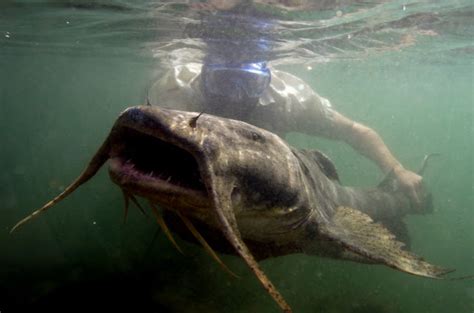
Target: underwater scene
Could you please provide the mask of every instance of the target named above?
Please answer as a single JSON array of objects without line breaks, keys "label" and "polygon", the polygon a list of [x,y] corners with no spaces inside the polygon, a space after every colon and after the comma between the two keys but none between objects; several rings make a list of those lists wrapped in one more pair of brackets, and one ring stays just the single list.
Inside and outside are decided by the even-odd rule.
[{"label": "underwater scene", "polygon": [[[194,312],[397,313],[474,313],[474,123],[474,2],[467,0],[386,1],[248,0],[115,0],[30,0],[0,1],[0,291],[0,313],[45,311],[50,312]],[[236,102],[230,114],[187,105],[182,99],[198,100],[196,95],[173,96],[189,73],[177,71],[190,64],[206,65],[210,72],[198,91],[218,94],[220,101],[237,89],[236,97],[264,99],[262,86],[277,86],[281,77],[296,77],[298,85],[274,88],[285,104],[296,100],[307,84],[326,105],[330,120],[354,121],[373,129],[403,168],[422,175],[428,210],[413,209],[412,198],[401,190],[393,171],[380,169],[369,149],[325,130],[325,120],[309,122],[322,136],[300,130],[299,120],[280,132],[292,108],[284,107],[268,127],[253,121],[270,120],[265,110],[245,111]],[[44,213],[10,232],[17,223],[64,191],[88,167],[92,168],[78,189]],[[363,213],[356,213],[349,206],[359,194],[338,185],[370,190],[361,203],[378,203]],[[238,88],[214,87],[236,73],[250,80],[239,81]],[[179,80],[163,91],[155,91],[155,85],[175,75]],[[390,207],[400,228],[389,226],[391,217],[376,218]],[[147,179],[156,179],[157,196],[147,196],[155,185],[142,183]],[[235,177],[229,177],[222,166],[240,168]],[[197,214],[184,210],[168,211],[173,205],[197,209]],[[138,181],[123,180],[124,171]],[[134,166],[147,172],[131,175]],[[193,112],[160,111],[162,107]],[[305,205],[292,206],[297,197]],[[130,164],[136,156],[143,165]],[[229,118],[247,121],[259,129]],[[312,181],[321,174],[321,183]],[[258,154],[245,154],[253,148]]]}]

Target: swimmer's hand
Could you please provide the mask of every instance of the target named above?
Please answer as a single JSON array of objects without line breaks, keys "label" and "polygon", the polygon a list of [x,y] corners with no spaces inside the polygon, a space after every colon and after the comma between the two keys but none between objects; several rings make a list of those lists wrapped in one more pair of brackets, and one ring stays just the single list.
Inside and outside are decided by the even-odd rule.
[{"label": "swimmer's hand", "polygon": [[421,208],[423,191],[422,178],[421,176],[413,172],[402,167],[398,167],[394,169],[394,174],[399,184],[399,188],[407,194],[414,205],[415,204],[420,210]]}]

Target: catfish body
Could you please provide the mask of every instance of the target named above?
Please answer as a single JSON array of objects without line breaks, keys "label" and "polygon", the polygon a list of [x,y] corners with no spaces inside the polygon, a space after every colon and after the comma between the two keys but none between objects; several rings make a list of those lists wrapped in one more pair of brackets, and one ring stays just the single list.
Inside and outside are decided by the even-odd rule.
[{"label": "catfish body", "polygon": [[[140,106],[127,109],[118,118],[109,135],[83,172],[65,191],[17,224],[13,230],[55,205],[92,177],[108,161],[110,177],[124,192],[127,207],[130,199],[138,204],[136,197],[147,198],[159,223],[173,242],[172,235],[156,208],[159,204],[169,215],[179,217],[196,238],[216,260],[221,262],[211,248],[214,242],[220,250],[240,255],[284,312],[291,312],[291,308],[258,265],[257,260],[295,253],[314,254],[368,263],[379,263],[415,275],[438,278],[449,271],[428,263],[406,250],[390,229],[405,229],[393,225],[403,225],[402,217],[414,212],[408,197],[385,182],[376,188],[364,189],[341,186],[334,164],[320,152],[294,149],[277,135],[243,122],[205,114],[162,109],[158,107]],[[199,230],[209,237],[219,237],[208,244]],[[196,229],[192,224],[200,224]]]}]

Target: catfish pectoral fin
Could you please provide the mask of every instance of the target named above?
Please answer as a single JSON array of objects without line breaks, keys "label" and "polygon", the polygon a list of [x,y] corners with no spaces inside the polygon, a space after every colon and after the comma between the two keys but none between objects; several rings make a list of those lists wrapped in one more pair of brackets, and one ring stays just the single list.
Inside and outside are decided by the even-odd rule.
[{"label": "catfish pectoral fin", "polygon": [[10,233],[13,233],[14,231],[42,213],[43,213],[51,207],[61,201],[73,192],[80,186],[86,182],[95,175],[102,166],[109,158],[110,145],[110,141],[108,138],[102,145],[96,153],[84,171],[77,177],[75,181],[68,186],[63,192],[47,203],[42,207],[21,220],[11,229]]},{"label": "catfish pectoral fin", "polygon": [[241,237],[231,203],[231,188],[226,188],[226,186],[233,186],[233,181],[226,181],[225,177],[218,178],[211,171],[210,193],[213,200],[213,208],[216,214],[217,219],[220,223],[220,227],[225,237],[250,268],[261,284],[282,310],[283,312],[288,313],[292,312],[291,308],[280,293],[260,267],[247,246]]},{"label": "catfish pectoral fin", "polygon": [[430,264],[419,257],[403,249],[404,244],[396,240],[395,236],[382,225],[374,222],[369,216],[357,210],[347,207],[341,206],[335,209],[335,214],[327,225],[322,225],[321,230],[324,234],[343,245],[347,249],[371,260],[414,275],[422,276],[432,278],[440,278],[443,275],[453,271]]}]

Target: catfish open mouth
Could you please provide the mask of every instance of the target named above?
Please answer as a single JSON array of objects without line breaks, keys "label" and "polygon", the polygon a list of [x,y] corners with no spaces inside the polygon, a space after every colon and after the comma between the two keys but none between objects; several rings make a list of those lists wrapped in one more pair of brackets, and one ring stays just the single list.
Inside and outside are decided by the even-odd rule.
[{"label": "catfish open mouth", "polygon": [[204,192],[206,189],[201,177],[198,163],[193,155],[189,152],[173,143],[139,131],[128,127],[123,127],[120,131],[120,136],[117,142],[112,142],[112,150],[110,158],[110,172],[112,177],[116,183],[125,188],[129,188],[134,192],[142,193],[149,189],[157,191],[193,192],[191,191]]}]

